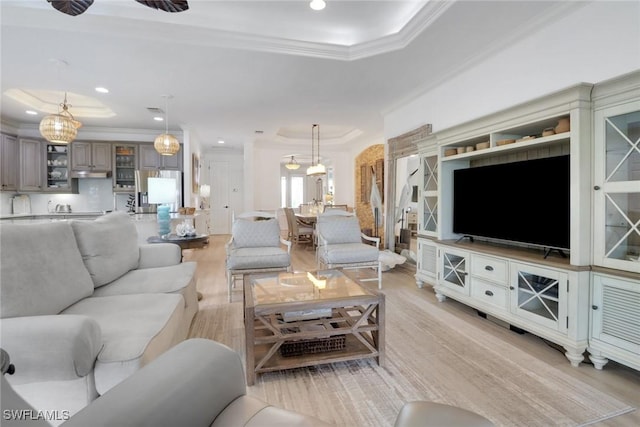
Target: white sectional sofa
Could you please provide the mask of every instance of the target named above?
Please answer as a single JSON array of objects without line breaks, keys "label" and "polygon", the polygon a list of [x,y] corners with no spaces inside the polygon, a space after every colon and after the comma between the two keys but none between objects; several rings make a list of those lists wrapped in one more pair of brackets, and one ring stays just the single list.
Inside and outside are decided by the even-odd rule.
[{"label": "white sectional sofa", "polygon": [[0,229],[0,346],[11,354],[12,361],[20,367],[9,379],[15,390],[36,409],[77,411],[170,348],[187,337],[191,322],[197,310],[195,263],[181,261],[181,249],[175,244],[139,245],[136,227],[126,213],[115,212],[91,221],[62,221],[40,224],[1,224]]}]

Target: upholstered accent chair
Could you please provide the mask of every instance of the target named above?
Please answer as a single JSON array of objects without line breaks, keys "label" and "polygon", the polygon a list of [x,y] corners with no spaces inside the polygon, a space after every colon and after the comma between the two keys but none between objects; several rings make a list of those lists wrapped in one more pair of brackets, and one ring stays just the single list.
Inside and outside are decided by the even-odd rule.
[{"label": "upholstered accent chair", "polygon": [[[329,212],[319,215],[316,226],[318,245],[316,255],[319,270],[322,265],[326,268],[342,268],[346,269],[355,268],[374,268],[377,272],[377,278],[360,279],[364,281],[378,280],[378,289],[382,289],[382,271],[379,259],[379,238],[365,235],[361,230],[358,218],[351,213],[339,210],[330,210]],[[374,246],[363,242],[363,241],[374,242]]]},{"label": "upholstered accent chair", "polygon": [[289,239],[292,243],[296,243],[311,242],[313,238],[314,230],[312,227],[301,224],[298,220],[293,209],[288,207],[283,209],[286,215],[289,232],[288,235]]},{"label": "upholstered accent chair", "polygon": [[232,227],[232,237],[226,245],[226,263],[228,286],[228,302],[232,301],[232,290],[235,285],[235,280],[241,278],[246,274],[276,271],[290,271],[291,265],[290,251],[292,242],[282,239],[278,222],[274,214],[265,212],[246,212],[235,217]]}]

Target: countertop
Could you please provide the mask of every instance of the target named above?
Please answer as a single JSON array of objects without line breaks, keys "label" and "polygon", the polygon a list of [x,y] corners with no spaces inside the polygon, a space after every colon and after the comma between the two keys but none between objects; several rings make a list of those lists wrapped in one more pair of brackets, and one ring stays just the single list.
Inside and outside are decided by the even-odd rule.
[{"label": "countertop", "polygon": [[0,220],[9,220],[32,219],[64,219],[78,217],[96,217],[104,215],[106,213],[103,211],[94,211],[90,212],[86,212],[44,213],[37,213],[15,214],[4,214],[0,215]]},{"label": "countertop", "polygon": [[[28,220],[61,220],[79,218],[96,218],[107,213],[106,211],[88,211],[86,212],[51,213],[8,214],[0,214],[0,220],[15,220],[19,221]],[[138,221],[156,221],[156,213],[131,213],[130,215],[133,220]],[[197,211],[192,215],[184,215],[176,213],[171,213],[171,219],[175,220],[188,219],[193,219],[202,213]]]}]

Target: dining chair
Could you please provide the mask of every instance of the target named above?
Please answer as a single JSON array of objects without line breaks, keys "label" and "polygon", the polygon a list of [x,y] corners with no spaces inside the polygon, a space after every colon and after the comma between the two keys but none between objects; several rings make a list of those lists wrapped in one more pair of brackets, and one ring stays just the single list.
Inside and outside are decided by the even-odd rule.
[{"label": "dining chair", "polygon": [[313,238],[314,231],[313,227],[306,225],[301,224],[298,220],[293,209],[294,208],[284,208],[284,210],[287,220],[289,231],[289,240],[294,243],[304,243],[311,242]]},{"label": "dining chair", "polygon": [[232,227],[232,237],[225,245],[228,292],[228,301],[232,302],[232,290],[235,286],[235,281],[247,274],[277,271],[291,271],[291,242],[281,237],[279,224],[274,214],[269,212],[251,211],[235,216]]},{"label": "dining chair", "polygon": [[[382,267],[379,258],[379,248],[380,238],[368,236],[361,232],[360,224],[358,218],[351,213],[339,210],[331,210],[318,216],[316,227],[318,242],[316,254],[317,267],[350,269],[371,268],[377,270],[377,278],[359,279],[365,281],[378,281],[378,288],[382,289]],[[364,243],[362,240],[375,243],[375,245]]]}]

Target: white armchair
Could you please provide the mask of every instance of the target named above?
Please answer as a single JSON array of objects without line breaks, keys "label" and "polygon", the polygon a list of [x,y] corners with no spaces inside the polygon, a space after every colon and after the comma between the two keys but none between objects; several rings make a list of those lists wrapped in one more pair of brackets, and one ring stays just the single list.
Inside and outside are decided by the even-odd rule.
[{"label": "white armchair", "polygon": [[[379,259],[379,238],[367,236],[361,232],[360,225],[357,217],[344,211],[334,210],[330,215],[325,214],[319,215],[316,227],[318,239],[317,255],[318,270],[323,265],[327,268],[374,268],[377,272],[377,278],[360,279],[364,281],[378,280],[378,288],[382,289],[382,271]],[[375,245],[363,243],[363,239],[374,243]]]},{"label": "white armchair", "polygon": [[[232,301],[232,290],[236,279],[242,278],[244,274],[277,271],[290,271],[291,265],[290,253],[291,249],[291,242],[281,238],[279,224],[274,214],[263,212],[247,212],[235,218],[232,227],[232,237],[226,245],[226,263],[228,286],[228,302]],[[286,246],[284,250],[281,245]]]}]

